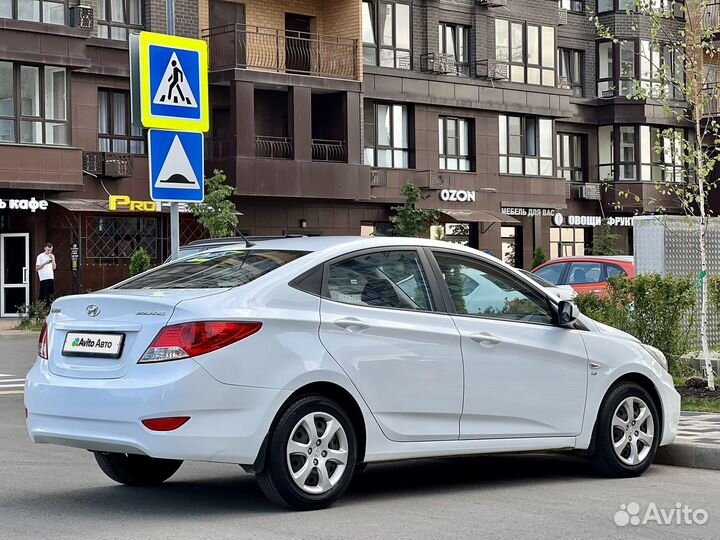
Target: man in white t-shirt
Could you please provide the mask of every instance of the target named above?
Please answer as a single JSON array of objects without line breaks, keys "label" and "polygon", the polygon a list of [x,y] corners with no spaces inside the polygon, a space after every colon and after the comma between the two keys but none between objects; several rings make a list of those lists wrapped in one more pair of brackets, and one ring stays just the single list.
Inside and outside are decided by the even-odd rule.
[{"label": "man in white t-shirt", "polygon": [[47,303],[51,302],[51,298],[54,292],[54,271],[56,267],[55,257],[52,252],[53,248],[52,243],[46,243],[44,247],[44,252],[37,256],[36,265],[36,269],[38,273],[40,284],[39,300]]}]

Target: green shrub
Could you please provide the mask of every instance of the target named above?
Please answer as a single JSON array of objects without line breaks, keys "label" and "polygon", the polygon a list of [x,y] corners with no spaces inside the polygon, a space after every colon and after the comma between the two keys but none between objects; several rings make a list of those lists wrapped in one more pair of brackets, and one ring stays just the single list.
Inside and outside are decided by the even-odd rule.
[{"label": "green shrub", "polygon": [[547,261],[547,258],[544,250],[542,246],[538,246],[535,250],[533,255],[532,266],[533,269]]},{"label": "green shrub", "polygon": [[41,301],[37,301],[30,304],[31,305],[23,304],[18,308],[19,318],[19,322],[17,328],[23,330],[40,330],[45,321],[50,309],[49,304]]},{"label": "green shrub", "polygon": [[144,248],[140,248],[134,252],[131,258],[129,267],[130,275],[131,277],[146,271],[146,270],[150,269],[151,264],[151,260],[149,254]]},{"label": "green shrub", "polygon": [[680,372],[682,368],[680,357],[692,348],[692,320],[696,299],[694,284],[690,279],[653,274],[637,276],[631,279],[624,277],[610,277],[606,296],[601,297],[594,294],[581,294],[576,297],[575,301],[582,312],[593,319],[624,331],[638,338],[643,342],[658,348],[667,356],[672,373]]}]

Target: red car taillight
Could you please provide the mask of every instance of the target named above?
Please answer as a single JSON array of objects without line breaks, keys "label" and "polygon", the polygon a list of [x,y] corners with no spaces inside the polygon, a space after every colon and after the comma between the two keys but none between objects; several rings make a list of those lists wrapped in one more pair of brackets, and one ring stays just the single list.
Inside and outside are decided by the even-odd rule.
[{"label": "red car taillight", "polygon": [[139,363],[147,363],[168,361],[188,358],[208,353],[226,346],[250,336],[260,330],[262,323],[258,322],[224,322],[210,321],[208,322],[194,322],[178,324],[164,327],[155,338],[139,361]]},{"label": "red car taillight", "polygon": [[44,359],[48,359],[48,348],[47,323],[44,323],[39,336],[38,347],[38,356]]},{"label": "red car taillight", "polygon": [[186,423],[191,417],[166,417],[164,418],[158,418],[142,420],[142,424],[149,429],[153,431],[171,431],[177,429]]}]

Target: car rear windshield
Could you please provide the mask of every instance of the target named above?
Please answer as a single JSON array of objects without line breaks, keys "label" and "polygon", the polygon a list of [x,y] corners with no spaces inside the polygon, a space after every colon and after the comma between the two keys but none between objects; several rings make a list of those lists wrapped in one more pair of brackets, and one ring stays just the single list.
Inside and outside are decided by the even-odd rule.
[{"label": "car rear windshield", "polygon": [[246,284],[271,271],[308,253],[301,251],[257,250],[234,249],[220,251],[204,252],[162,266],[131,279],[116,287],[118,289],[189,289],[212,288],[229,288]]}]

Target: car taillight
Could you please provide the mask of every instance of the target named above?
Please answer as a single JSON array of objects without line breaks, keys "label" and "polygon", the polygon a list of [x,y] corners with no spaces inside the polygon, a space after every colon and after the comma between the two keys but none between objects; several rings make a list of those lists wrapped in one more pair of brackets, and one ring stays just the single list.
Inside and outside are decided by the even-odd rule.
[{"label": "car taillight", "polygon": [[192,322],[173,325],[164,327],[155,338],[141,358],[138,363],[147,363],[168,361],[189,358],[211,352],[243,339],[259,331],[263,323],[258,322],[226,322],[211,321],[207,322]]},{"label": "car taillight", "polygon": [[44,359],[48,359],[48,340],[47,323],[44,323],[40,333],[38,344],[38,356]]},{"label": "car taillight", "polygon": [[186,423],[191,417],[166,417],[164,418],[158,418],[142,420],[142,424],[149,429],[153,431],[171,431],[177,429]]}]

